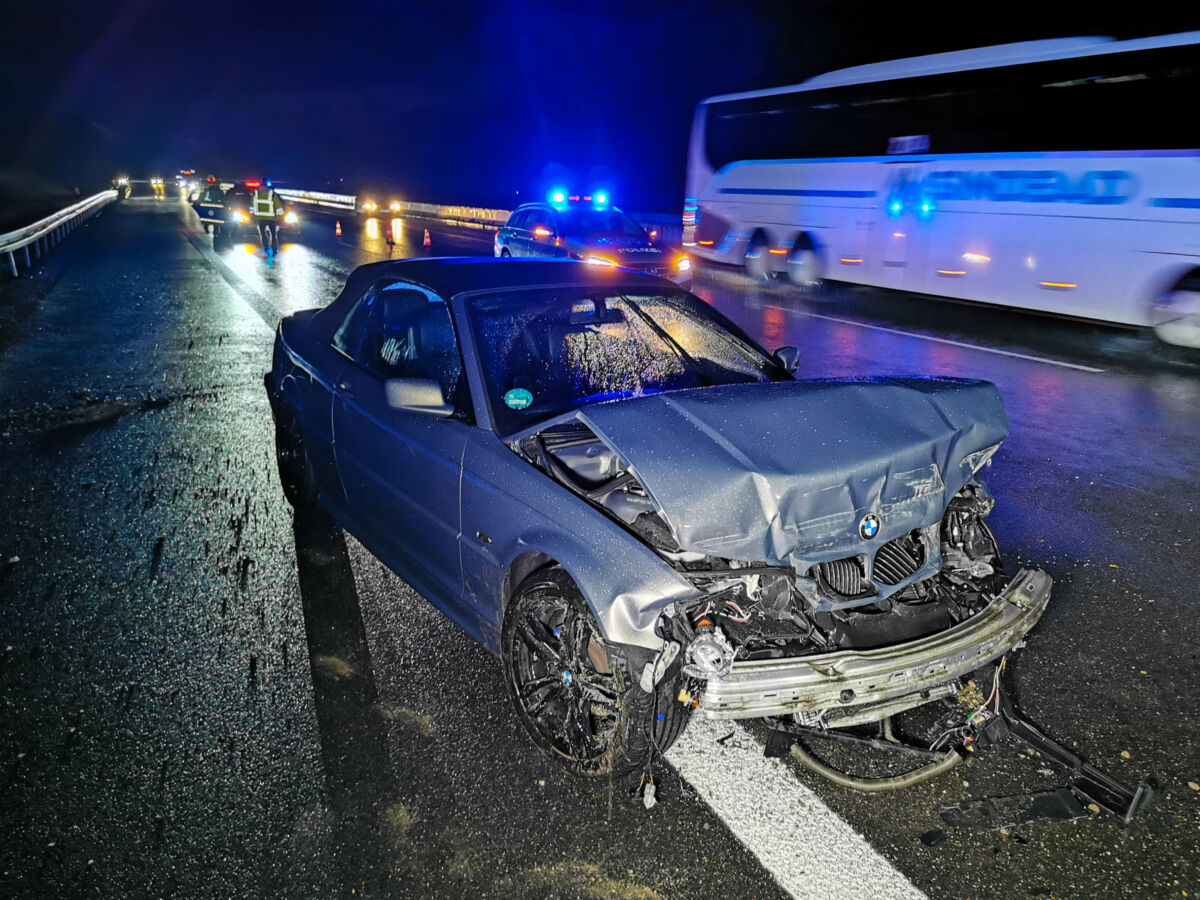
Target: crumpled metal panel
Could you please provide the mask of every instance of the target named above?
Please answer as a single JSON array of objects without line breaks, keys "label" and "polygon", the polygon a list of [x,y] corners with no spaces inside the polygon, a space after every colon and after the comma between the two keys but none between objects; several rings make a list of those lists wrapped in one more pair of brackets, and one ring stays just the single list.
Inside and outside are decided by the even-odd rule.
[{"label": "crumpled metal panel", "polygon": [[[583,407],[577,416],[622,457],[665,514],[682,548],[728,558],[797,566],[800,573],[816,562],[874,550],[896,536],[940,520],[949,500],[972,476],[964,457],[1002,441],[1008,434],[1007,417],[996,387],[989,382],[947,378],[872,378],[720,386],[666,393]],[[880,532],[869,542],[858,536],[859,521],[869,511],[881,517]]]}]

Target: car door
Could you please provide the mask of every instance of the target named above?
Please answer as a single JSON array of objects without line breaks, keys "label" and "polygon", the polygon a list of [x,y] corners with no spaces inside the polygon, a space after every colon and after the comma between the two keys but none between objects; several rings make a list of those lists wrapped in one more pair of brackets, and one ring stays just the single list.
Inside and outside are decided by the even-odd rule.
[{"label": "car door", "polygon": [[[456,620],[461,614],[462,577],[459,544],[459,490],[463,450],[470,428],[470,409],[460,352],[447,306],[438,295],[404,281],[388,278],[372,286],[364,297],[362,321],[349,352],[350,361],[334,385],[332,418],[335,458],[351,530],[364,544],[428,599]],[[450,415],[394,409],[387,403],[385,382],[398,378],[421,378],[435,381],[456,411]]]},{"label": "car door", "polygon": [[529,255],[530,247],[530,235],[528,228],[531,214],[531,210],[518,210],[511,218],[507,227],[507,245],[513,257],[525,257]]},{"label": "car door", "polygon": [[532,209],[527,228],[529,247],[528,255],[532,257],[557,257],[556,249],[554,216],[549,209]]}]

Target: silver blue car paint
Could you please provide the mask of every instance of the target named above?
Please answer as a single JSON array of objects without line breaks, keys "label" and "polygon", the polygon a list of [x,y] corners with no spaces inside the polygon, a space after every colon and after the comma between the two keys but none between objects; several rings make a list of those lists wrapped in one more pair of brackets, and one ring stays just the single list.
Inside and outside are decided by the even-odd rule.
[{"label": "silver blue car paint", "polygon": [[[731,558],[797,565],[868,551],[915,527],[936,527],[950,498],[971,476],[964,458],[1004,439],[1008,422],[994,385],[951,379],[880,379],[711,387],[591,405],[553,420],[580,419],[626,461],[662,510],[683,544]],[[521,555],[536,551],[561,563],[576,579],[609,642],[658,649],[653,623],[671,602],[697,593],[690,583],[640,539],[520,457],[492,431],[471,330],[463,327],[465,294],[448,298],[456,321],[478,425],[467,440],[459,499],[464,609],[473,609],[479,627],[469,629],[496,651],[505,573]],[[348,302],[376,277],[411,277],[438,260],[365,266],[352,274],[342,295],[322,314],[302,314],[284,322],[280,355],[267,384],[287,384],[291,402],[301,401],[308,426],[328,415],[328,401],[304,404],[296,390],[303,384],[319,391],[335,372],[314,370],[314,352],[333,368],[340,364],[327,343]],[[881,532],[867,543],[853,530],[863,510],[881,515]],[[548,262],[540,284],[586,268]],[[337,485],[325,484],[325,496],[336,496]],[[528,429],[531,434],[554,423],[550,420]]]},{"label": "silver blue car paint", "polygon": [[570,574],[593,609],[606,641],[657,650],[662,645],[652,629],[660,612],[673,601],[697,595],[697,590],[646,544],[585,501],[523,460],[492,432],[476,431],[466,446],[461,497],[463,564],[466,600],[479,609],[490,649],[498,650],[501,613],[499,605],[505,574],[515,559],[533,550],[558,561]]}]

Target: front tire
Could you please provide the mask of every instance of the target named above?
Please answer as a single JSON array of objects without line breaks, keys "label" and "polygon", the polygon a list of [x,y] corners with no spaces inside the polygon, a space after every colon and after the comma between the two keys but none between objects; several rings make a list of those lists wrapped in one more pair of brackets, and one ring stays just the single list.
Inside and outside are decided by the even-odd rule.
[{"label": "front tire", "polygon": [[672,697],[673,684],[665,680],[651,695],[641,690],[622,664],[612,659],[586,602],[575,583],[561,566],[549,566],[530,575],[517,589],[506,612],[501,637],[501,653],[507,690],[521,721],[542,753],[576,774],[588,776],[625,775],[647,764],[653,752],[664,753],[677,739],[687,721],[689,711]]},{"label": "front tire", "polygon": [[294,414],[283,415],[281,423],[276,424],[276,454],[280,481],[286,499],[296,510],[311,510],[317,506],[317,489],[315,477],[303,440],[299,426]]}]

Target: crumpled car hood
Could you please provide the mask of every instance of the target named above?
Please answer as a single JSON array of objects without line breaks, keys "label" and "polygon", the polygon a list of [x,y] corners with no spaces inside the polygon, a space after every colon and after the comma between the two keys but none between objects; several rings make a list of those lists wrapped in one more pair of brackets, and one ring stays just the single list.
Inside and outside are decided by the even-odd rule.
[{"label": "crumpled car hood", "polygon": [[720,386],[666,393],[582,407],[576,415],[631,466],[633,473],[664,514],[681,548],[727,558],[784,565],[835,558],[868,549],[857,528],[867,512],[878,514],[882,524],[869,549],[907,532],[939,521],[949,500],[972,476],[964,457],[1001,442],[1008,434],[1007,417],[996,387],[989,382],[947,378],[869,378]]}]

